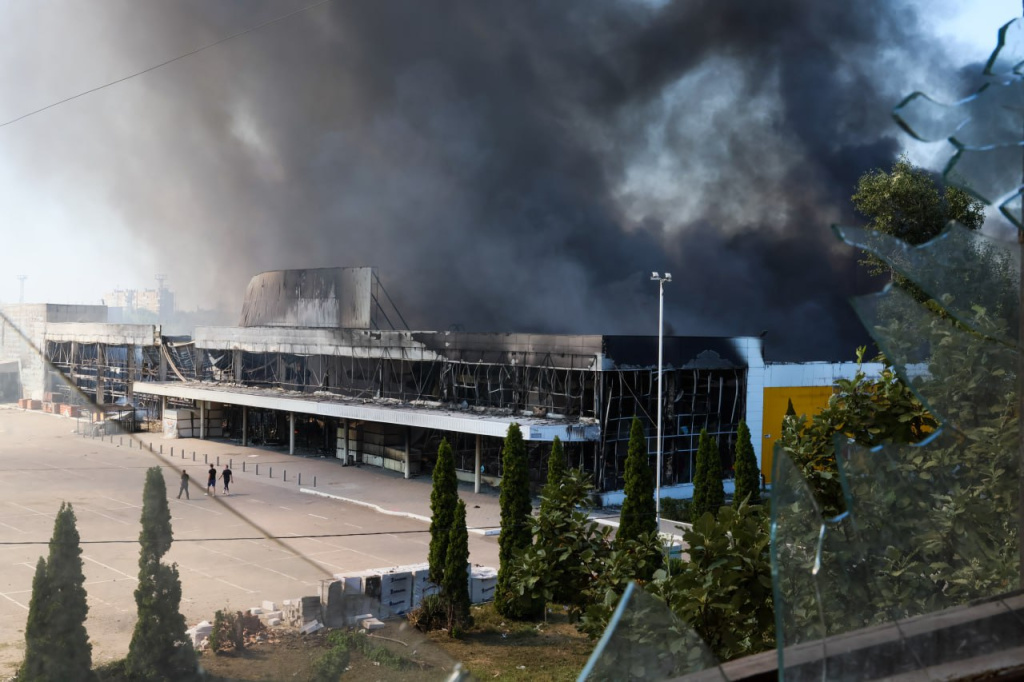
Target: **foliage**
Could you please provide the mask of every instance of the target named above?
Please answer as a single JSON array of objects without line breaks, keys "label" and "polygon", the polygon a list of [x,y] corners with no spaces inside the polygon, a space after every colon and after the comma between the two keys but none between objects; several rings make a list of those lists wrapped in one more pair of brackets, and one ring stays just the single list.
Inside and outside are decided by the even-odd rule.
[{"label": "foliage", "polygon": [[546,484],[541,494],[540,514],[545,513],[545,507],[558,493],[558,489],[566,472],[565,458],[561,441],[556,435],[552,443],[552,448],[548,460],[548,467]]},{"label": "foliage", "polygon": [[447,613],[447,625],[450,636],[455,636],[456,631],[467,626],[470,620],[470,599],[467,571],[469,560],[468,533],[466,526],[466,509],[464,501],[460,499],[457,504],[449,537],[446,560],[441,589]]},{"label": "foliage", "polygon": [[238,612],[233,612],[226,610],[218,610],[215,614],[213,625],[208,640],[209,649],[216,654],[231,649],[241,652],[245,649],[245,642],[242,613]]},{"label": "foliage", "polygon": [[328,651],[315,660],[311,667],[311,682],[337,682],[348,667],[351,655],[350,648],[348,642],[343,642],[331,647]]},{"label": "foliage", "polygon": [[721,508],[717,519],[709,512],[704,513],[683,536],[689,550],[689,561],[682,562],[680,571],[669,577],[659,576],[650,590],[667,601],[673,612],[691,625],[719,660],[723,661],[769,649],[774,645],[774,613],[772,595],[769,522],[761,507],[741,501],[737,505]]},{"label": "foliage", "polygon": [[698,518],[708,511],[716,517],[719,509],[724,503],[725,498],[722,480],[722,467],[720,455],[716,441],[708,434],[706,429],[701,429],[696,460],[696,470],[694,478],[694,492],[690,512],[692,518]]},{"label": "foliage", "polygon": [[569,605],[574,616],[586,605],[595,576],[603,570],[603,560],[610,555],[610,528],[598,526],[580,506],[588,500],[593,489],[589,475],[582,471],[573,469],[563,473],[559,488],[546,487],[539,515],[529,520],[534,544],[525,550],[515,563],[512,586],[518,595],[541,605],[550,602]]},{"label": "foliage", "polygon": [[161,558],[169,549],[173,537],[163,475],[159,467],[152,467],[147,472],[143,497],[139,582],[135,592],[138,616],[125,664],[132,677],[139,680],[181,680],[194,679],[196,675],[196,661],[191,642],[187,636],[184,617],[180,614],[181,586],[176,565],[168,566],[161,563]]},{"label": "foliage", "polygon": [[79,535],[74,512],[70,504],[62,503],[55,519],[47,560],[40,557],[37,563],[25,632],[26,644],[25,658],[18,675],[18,680],[91,680],[91,648],[85,626],[88,610]]},{"label": "foliage", "polygon": [[[592,583],[587,592],[587,605],[578,626],[579,630],[594,638],[599,637],[606,627],[627,585],[639,575],[652,574],[656,577],[660,572],[658,568],[662,562],[661,545],[657,534],[652,532],[643,536],[620,543],[603,559],[594,573]],[[650,582],[636,581],[643,587],[648,587]]]},{"label": "foliage", "polygon": [[[898,238],[911,245],[923,244],[938,235],[950,221],[956,220],[972,231],[980,228],[985,218],[984,205],[957,187],[940,187],[928,172],[912,164],[905,154],[894,162],[890,172],[878,168],[861,176],[852,200],[857,211],[870,219],[867,227]],[[873,274],[882,274],[887,268],[876,256],[868,256],[863,262]],[[906,283],[899,278],[895,278],[897,282]]]},{"label": "foliage", "polygon": [[529,523],[532,507],[529,491],[528,463],[526,447],[518,423],[512,423],[509,427],[502,451],[502,477],[500,487],[500,510],[501,530],[499,536],[499,570],[495,596],[495,609],[507,618],[530,618],[536,613],[536,605],[523,600],[512,587],[513,565],[520,553],[531,545],[531,535]]},{"label": "foliage", "polygon": [[750,431],[745,422],[740,420],[737,430],[737,440],[735,460],[735,482],[734,505],[746,500],[753,504],[758,504],[760,499],[760,472],[751,441]]},{"label": "foliage", "polygon": [[418,607],[408,613],[407,618],[415,628],[423,632],[427,632],[445,627],[446,623],[447,613],[445,602],[440,594],[430,594],[423,597]]},{"label": "foliage", "polygon": [[791,398],[789,398],[787,402],[787,408],[784,416],[788,417],[791,416],[798,416],[795,409]]},{"label": "foliage", "polygon": [[[634,416],[631,426],[627,457],[625,462],[624,487],[625,497],[620,514],[620,525],[616,533],[616,545],[642,536],[657,530],[654,478],[648,462],[649,456],[645,435],[640,419]],[[649,579],[650,575],[637,576],[642,579]]]},{"label": "foliage", "polygon": [[[870,449],[887,442],[904,443],[917,443],[937,428],[937,422],[909,387],[901,381],[892,367],[886,364],[879,378],[868,379],[862,368],[865,348],[857,349],[858,370],[853,379],[838,379],[827,407],[808,421],[805,417],[785,417],[783,423],[782,434],[778,442],[805,477],[826,517],[836,516],[846,508],[835,458],[834,440],[837,435]],[[879,356],[878,360],[884,363],[886,358]]]},{"label": "foliage", "polygon": [[439,586],[443,580],[444,567],[447,557],[449,536],[453,523],[456,504],[459,499],[458,492],[458,484],[453,454],[447,439],[442,439],[438,449],[438,454],[432,475],[430,541],[429,554],[429,580]]},{"label": "foliage", "polygon": [[374,642],[370,635],[350,630],[338,630],[330,633],[327,640],[332,649],[342,649],[346,651],[356,651],[369,660],[382,666],[395,670],[402,670],[410,667],[410,661],[401,655],[397,654],[382,643]]},{"label": "foliage", "polygon": [[689,523],[692,519],[690,511],[692,501],[688,499],[668,498],[662,498],[661,503],[661,510],[663,519],[671,520],[685,523]]}]

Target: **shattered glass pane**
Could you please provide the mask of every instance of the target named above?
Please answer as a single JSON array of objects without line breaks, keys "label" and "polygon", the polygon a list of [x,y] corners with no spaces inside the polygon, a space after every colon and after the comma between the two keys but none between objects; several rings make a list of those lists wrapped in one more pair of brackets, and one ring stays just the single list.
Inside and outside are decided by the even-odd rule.
[{"label": "shattered glass pane", "polygon": [[1024,20],[1017,18],[1008,23],[1001,28],[998,34],[997,46],[986,65],[985,71],[986,75],[1009,75],[1014,74],[1021,75],[1024,64]]},{"label": "shattered glass pane", "polygon": [[648,594],[634,583],[629,583],[603,635],[579,677],[579,681],[666,680],[693,672],[706,671],[701,680],[725,682],[726,678],[717,667],[718,662],[699,636],[683,621],[676,617],[664,602]]},{"label": "shattered glass pane", "polygon": [[[1016,322],[1020,305],[1018,281],[1020,264],[1020,252],[1016,245],[993,239],[955,223],[951,223],[941,235],[923,245],[911,246],[899,239],[875,230],[856,227],[834,226],[834,230],[842,240],[874,255],[942,306],[943,310],[965,325],[974,328],[981,307],[990,323],[977,331],[1011,345],[1016,343],[1020,327]],[[928,314],[915,300],[894,300],[895,294],[887,299],[889,309],[869,313],[876,327],[884,317],[883,326],[908,314],[915,316]],[[862,300],[854,306],[880,305],[879,300],[872,303]],[[993,320],[1006,320],[1005,324],[996,324]]]}]

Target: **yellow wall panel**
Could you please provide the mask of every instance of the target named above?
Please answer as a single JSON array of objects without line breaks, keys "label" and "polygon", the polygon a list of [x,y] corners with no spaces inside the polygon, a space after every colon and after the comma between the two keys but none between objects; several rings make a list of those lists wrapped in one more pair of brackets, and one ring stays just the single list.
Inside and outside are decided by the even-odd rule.
[{"label": "yellow wall panel", "polygon": [[771,482],[772,466],[775,443],[781,435],[782,422],[788,406],[788,401],[792,400],[797,415],[804,415],[809,419],[826,407],[833,392],[833,386],[811,386],[809,387],[773,387],[764,389],[764,401],[762,431],[763,435],[761,468],[768,482]]}]

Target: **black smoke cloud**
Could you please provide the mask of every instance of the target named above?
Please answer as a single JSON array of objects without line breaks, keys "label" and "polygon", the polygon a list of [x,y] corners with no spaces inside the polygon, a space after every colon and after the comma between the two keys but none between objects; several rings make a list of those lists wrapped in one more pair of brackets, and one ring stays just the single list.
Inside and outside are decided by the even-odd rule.
[{"label": "black smoke cloud", "polygon": [[[657,286],[647,280],[652,269],[674,273],[666,292],[666,319],[677,334],[742,335],[769,330],[769,356],[778,359],[845,359],[868,338],[845,299],[876,287],[859,269],[856,253],[834,241],[829,224],[853,219],[848,199],[861,172],[890,163],[902,145],[888,112],[902,96],[946,68],[946,55],[925,40],[911,6],[898,1],[684,0],[663,4],[629,0],[482,3],[468,2],[337,2],[321,6],[22,123],[17,142],[5,142],[27,169],[73,202],[108,201],[131,234],[161,260],[179,297],[238,310],[247,279],[263,269],[372,264],[414,328],[587,333],[656,333]],[[174,54],[295,8],[289,3],[191,2],[98,5],[93,10],[111,27],[109,43],[95,48],[107,55]]]}]

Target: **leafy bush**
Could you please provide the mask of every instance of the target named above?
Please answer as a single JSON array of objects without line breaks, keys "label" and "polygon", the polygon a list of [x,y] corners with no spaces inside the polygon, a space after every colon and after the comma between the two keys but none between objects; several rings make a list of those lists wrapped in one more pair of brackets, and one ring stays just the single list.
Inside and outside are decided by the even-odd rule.
[{"label": "leafy bush", "polygon": [[447,616],[447,609],[444,601],[440,594],[429,594],[422,599],[419,606],[408,613],[407,618],[415,628],[423,632],[427,632],[445,627]]},{"label": "leafy bush", "polygon": [[662,498],[661,503],[661,517],[665,519],[686,523],[691,522],[691,513],[690,515],[691,500],[671,498]]},{"label": "leafy bush", "polygon": [[238,612],[232,612],[224,610],[218,610],[215,615],[212,629],[209,636],[209,650],[216,654],[231,649],[238,651],[244,650],[245,643],[242,614]]},{"label": "leafy bush", "polygon": [[736,506],[720,508],[717,520],[707,512],[682,534],[689,548],[690,561],[681,563],[681,570],[670,577],[662,575],[652,583],[651,591],[665,600],[674,613],[689,623],[702,638],[719,660],[726,660],[766,650],[774,645],[774,616],[771,573],[769,519],[760,507],[741,501]]}]

